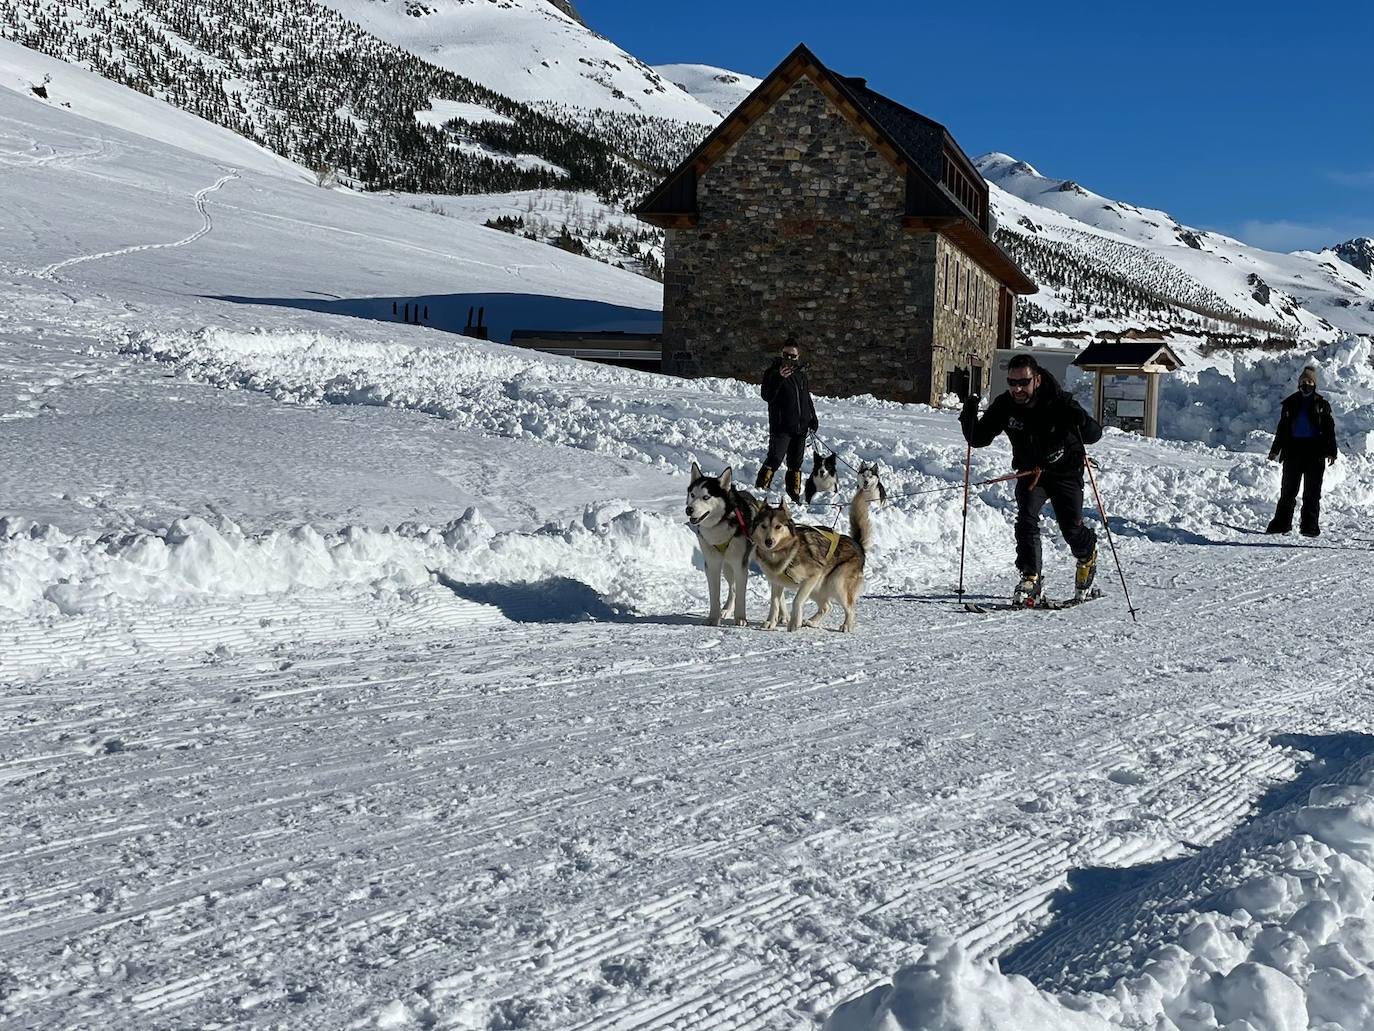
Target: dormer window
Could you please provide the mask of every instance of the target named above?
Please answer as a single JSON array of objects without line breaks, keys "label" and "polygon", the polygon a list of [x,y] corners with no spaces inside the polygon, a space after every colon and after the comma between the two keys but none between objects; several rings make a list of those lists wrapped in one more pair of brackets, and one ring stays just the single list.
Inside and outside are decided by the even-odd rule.
[{"label": "dormer window", "polygon": [[942,182],[956,200],[980,226],[984,224],[985,204],[982,191],[947,150],[942,156]]}]

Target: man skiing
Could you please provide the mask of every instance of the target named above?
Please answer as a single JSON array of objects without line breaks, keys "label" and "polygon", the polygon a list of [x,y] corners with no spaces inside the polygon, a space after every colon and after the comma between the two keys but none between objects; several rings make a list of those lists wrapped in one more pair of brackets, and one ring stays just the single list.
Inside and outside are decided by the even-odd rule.
[{"label": "man skiing", "polygon": [[1323,459],[1328,466],[1334,464],[1338,452],[1333,418],[1329,402],[1317,392],[1317,369],[1307,365],[1300,374],[1297,391],[1282,401],[1280,419],[1268,460],[1282,462],[1281,492],[1274,516],[1266,529],[1271,535],[1290,532],[1300,482],[1303,489],[1300,531],[1304,536],[1315,537],[1319,535],[1320,496],[1324,474]]},{"label": "man skiing", "polygon": [[788,338],[784,343],[780,355],[764,372],[760,395],[768,403],[770,436],[767,455],[755,481],[758,488],[768,490],[775,472],[785,459],[787,468],[786,491],[795,503],[801,503],[802,469],[808,431],[818,429],[818,422],[798,346],[794,339]]},{"label": "man skiing", "polygon": [[1015,523],[1016,565],[1021,578],[1013,594],[1013,603],[1034,607],[1043,597],[1039,517],[1046,500],[1052,504],[1059,527],[1077,562],[1075,577],[1076,598],[1085,598],[1094,579],[1096,564],[1096,533],[1083,522],[1085,446],[1101,439],[1102,429],[1030,354],[1016,354],[1010,361],[1007,376],[1008,390],[994,399],[981,419],[978,413],[979,397],[975,393],[966,398],[960,420],[965,440],[976,449],[989,445],[1003,431],[1011,441],[1015,471],[1033,473],[1016,480],[1017,515]]}]

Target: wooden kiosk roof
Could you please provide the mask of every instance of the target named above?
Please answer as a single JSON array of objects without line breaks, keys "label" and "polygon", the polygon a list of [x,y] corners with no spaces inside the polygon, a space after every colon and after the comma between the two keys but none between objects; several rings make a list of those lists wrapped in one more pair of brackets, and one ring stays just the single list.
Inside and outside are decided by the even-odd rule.
[{"label": "wooden kiosk roof", "polygon": [[1119,341],[1100,341],[1090,344],[1072,364],[1087,369],[1134,369],[1147,372],[1172,372],[1183,367],[1183,363],[1165,342],[1154,340],[1123,340]]},{"label": "wooden kiosk roof", "polygon": [[1038,287],[933,177],[919,157],[934,139],[941,143],[935,158],[948,151],[982,184],[982,178],[944,126],[867,88],[864,80],[842,77],[824,66],[804,44],[799,46],[652,192],[632,212],[643,221],[668,229],[693,229],[697,224],[696,182],[735,142],[801,78],[809,78],[876,151],[907,179],[907,201],[903,227],[909,231],[944,233],[1008,289],[1019,294],[1035,294]]}]

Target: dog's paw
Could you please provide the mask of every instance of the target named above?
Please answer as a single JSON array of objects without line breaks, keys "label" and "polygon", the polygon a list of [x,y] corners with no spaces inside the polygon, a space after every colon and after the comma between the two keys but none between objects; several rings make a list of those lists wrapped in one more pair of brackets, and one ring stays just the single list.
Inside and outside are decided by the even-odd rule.
[{"label": "dog's paw", "polygon": [[804,627],[813,628],[821,626],[822,621],[819,617],[814,617],[803,622]]},{"label": "dog's paw", "polygon": [[769,631],[776,629],[779,623],[773,620],[768,620],[762,625],[762,629]]},{"label": "dog's paw", "polygon": [[739,618],[734,621],[734,625],[738,627],[749,627],[749,622],[747,618]]}]

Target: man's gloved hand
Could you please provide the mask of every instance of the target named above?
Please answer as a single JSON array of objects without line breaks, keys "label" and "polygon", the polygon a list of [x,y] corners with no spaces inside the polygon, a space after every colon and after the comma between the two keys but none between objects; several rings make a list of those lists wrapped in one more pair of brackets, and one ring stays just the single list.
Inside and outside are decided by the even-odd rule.
[{"label": "man's gloved hand", "polygon": [[981,399],[979,394],[975,393],[970,393],[964,398],[963,405],[963,414],[966,415],[977,412]]},{"label": "man's gloved hand", "polygon": [[810,430],[814,432],[818,430],[818,419],[814,414],[810,420],[808,425]]}]

